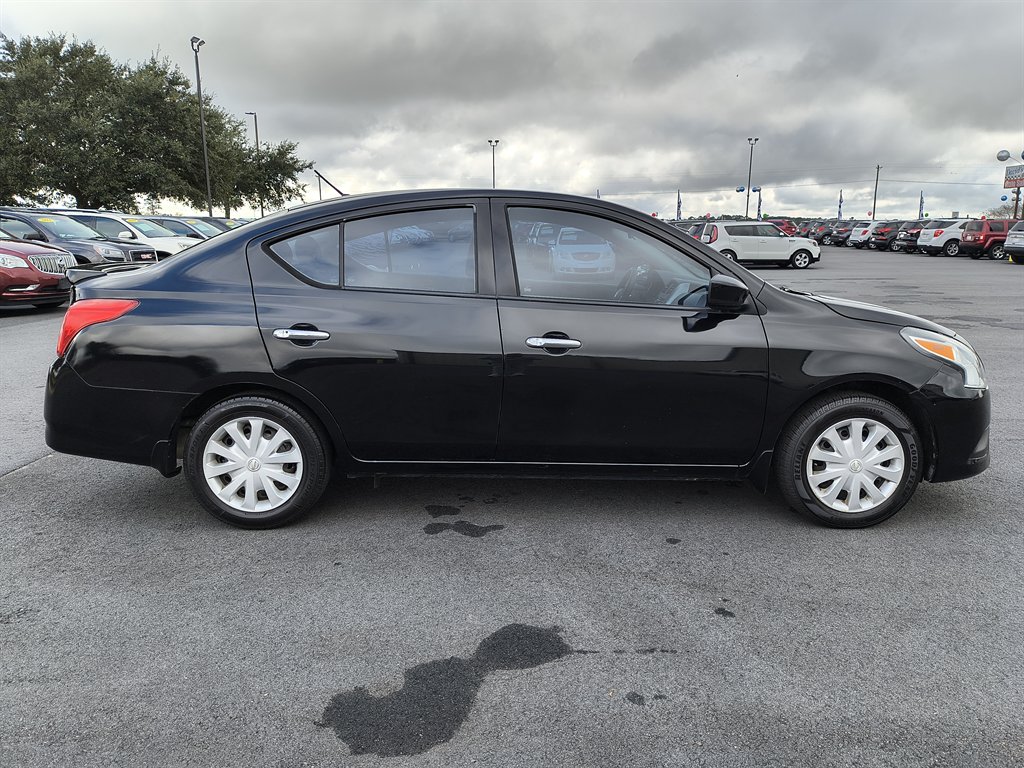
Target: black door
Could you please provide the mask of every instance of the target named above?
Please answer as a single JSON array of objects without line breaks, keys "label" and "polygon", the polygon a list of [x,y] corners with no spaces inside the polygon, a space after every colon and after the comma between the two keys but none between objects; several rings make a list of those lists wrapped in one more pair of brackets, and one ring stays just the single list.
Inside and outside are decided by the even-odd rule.
[{"label": "black door", "polygon": [[[710,312],[704,305],[712,267],[637,224],[587,212],[509,202],[495,207],[496,257],[499,267],[499,313],[507,366],[497,454],[499,461],[631,464],[740,465],[751,461],[761,431],[767,394],[767,342],[760,318],[755,311],[729,315]],[[540,221],[561,230],[546,252],[522,233],[536,230]]]},{"label": "black door", "polygon": [[335,415],[351,452],[357,459],[379,461],[493,461],[502,382],[501,342],[494,293],[487,202],[448,202],[444,208],[409,208],[378,210],[302,232],[289,232],[250,246],[249,255],[259,326],[275,371],[316,395]]}]

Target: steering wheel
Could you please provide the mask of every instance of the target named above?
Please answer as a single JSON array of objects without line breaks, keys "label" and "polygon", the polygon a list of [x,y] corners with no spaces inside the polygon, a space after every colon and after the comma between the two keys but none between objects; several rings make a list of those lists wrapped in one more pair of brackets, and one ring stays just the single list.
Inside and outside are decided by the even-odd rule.
[{"label": "steering wheel", "polygon": [[613,296],[613,300],[618,301],[645,303],[651,301],[664,290],[665,284],[659,274],[649,264],[640,264],[629,269],[623,276]]}]

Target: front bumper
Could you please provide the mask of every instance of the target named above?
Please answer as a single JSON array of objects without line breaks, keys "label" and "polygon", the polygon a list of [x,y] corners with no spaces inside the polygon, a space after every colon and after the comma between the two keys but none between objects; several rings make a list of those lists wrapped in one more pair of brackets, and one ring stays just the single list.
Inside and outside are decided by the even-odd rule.
[{"label": "front bumper", "polygon": [[989,390],[968,389],[964,387],[962,374],[954,368],[943,366],[926,385],[912,395],[916,414],[930,426],[933,457],[926,479],[932,482],[952,481],[974,476],[983,472],[990,465],[989,432],[991,405]]}]

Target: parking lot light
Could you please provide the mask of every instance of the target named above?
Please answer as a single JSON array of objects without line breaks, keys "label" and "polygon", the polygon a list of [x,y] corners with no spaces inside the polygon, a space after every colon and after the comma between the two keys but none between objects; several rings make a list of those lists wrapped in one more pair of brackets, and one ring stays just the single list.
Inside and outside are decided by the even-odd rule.
[{"label": "parking lot light", "polygon": [[749,218],[750,190],[752,171],[752,160],[755,144],[759,141],[759,137],[748,137],[747,140],[750,146],[750,155],[748,167],[748,178],[746,186],[747,191],[746,198],[745,218]]},{"label": "parking lot light", "polygon": [[197,94],[199,108],[201,135],[206,179],[208,210],[208,216],[213,217],[212,202],[212,191],[205,126],[205,114],[201,86],[201,82],[199,58],[199,48],[206,42],[197,36],[193,36],[190,40],[195,59]]}]

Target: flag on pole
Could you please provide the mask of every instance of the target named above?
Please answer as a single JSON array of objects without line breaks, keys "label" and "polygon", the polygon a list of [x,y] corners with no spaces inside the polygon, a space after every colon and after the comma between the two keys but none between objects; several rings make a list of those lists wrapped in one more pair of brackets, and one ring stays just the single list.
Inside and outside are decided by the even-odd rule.
[{"label": "flag on pole", "polygon": [[919,213],[919,219],[924,219],[924,211],[925,203],[923,193],[923,189],[920,194]]},{"label": "flag on pole", "polygon": [[681,190],[677,189],[677,199],[676,218],[677,220],[681,219]]},{"label": "flag on pole", "polygon": [[761,192],[759,188],[758,193],[758,202],[756,219],[761,221],[762,215],[762,203]]},{"label": "flag on pole", "polygon": [[841,220],[842,218],[843,193],[842,188],[839,193],[838,208],[838,213],[837,218]]}]

